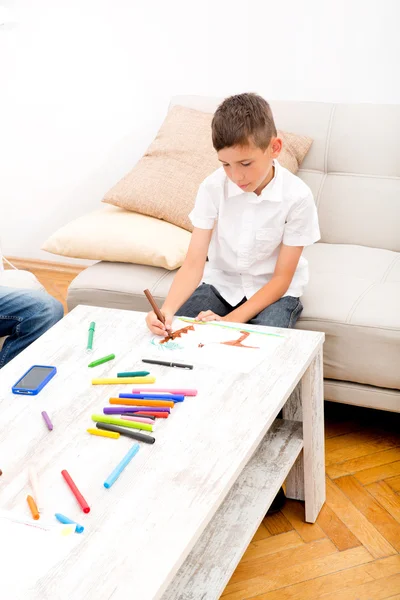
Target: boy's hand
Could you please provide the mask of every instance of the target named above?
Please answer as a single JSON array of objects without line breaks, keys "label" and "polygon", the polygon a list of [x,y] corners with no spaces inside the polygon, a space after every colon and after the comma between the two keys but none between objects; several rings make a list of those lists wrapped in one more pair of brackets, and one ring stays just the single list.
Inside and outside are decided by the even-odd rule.
[{"label": "boy's hand", "polygon": [[196,318],[196,320],[205,322],[210,321],[219,321],[224,320],[223,318],[212,311],[210,310],[206,310],[208,311],[201,311]]},{"label": "boy's hand", "polygon": [[161,311],[165,319],[165,325],[158,319],[155,313],[152,311],[147,314],[146,318],[146,322],[148,327],[153,334],[163,337],[166,337],[172,330],[172,322],[173,316],[172,314]]}]

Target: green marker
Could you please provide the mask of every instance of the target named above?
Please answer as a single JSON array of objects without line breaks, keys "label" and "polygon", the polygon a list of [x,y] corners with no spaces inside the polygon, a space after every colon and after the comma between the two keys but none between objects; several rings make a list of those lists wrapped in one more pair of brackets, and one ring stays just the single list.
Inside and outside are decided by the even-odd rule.
[{"label": "green marker", "polygon": [[91,417],[93,421],[101,423],[105,423],[122,426],[126,428],[140,429],[152,432],[153,430],[152,425],[144,423],[126,420],[114,417],[110,417],[105,415],[96,415],[96,414]]},{"label": "green marker", "polygon": [[95,328],[95,322],[91,322],[90,324],[88,338],[87,349],[90,350],[88,349],[92,350],[93,346],[93,340]]},{"label": "green marker", "polygon": [[99,365],[109,361],[115,359],[115,354],[110,354],[100,359],[93,361],[87,366],[91,368]]},{"label": "green marker", "polygon": [[140,376],[138,377],[145,376],[146,376],[150,374],[150,372],[146,371],[138,371],[134,372],[123,372],[117,373],[117,377],[133,377]]}]

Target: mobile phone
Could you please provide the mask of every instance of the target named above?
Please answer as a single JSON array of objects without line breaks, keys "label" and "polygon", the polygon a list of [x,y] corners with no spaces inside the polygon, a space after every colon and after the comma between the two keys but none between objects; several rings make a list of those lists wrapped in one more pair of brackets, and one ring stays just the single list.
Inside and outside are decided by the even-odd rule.
[{"label": "mobile phone", "polygon": [[56,367],[52,366],[34,365],[13,385],[12,390],[13,394],[21,394],[34,395],[38,394],[43,387],[53,378],[57,371]]}]

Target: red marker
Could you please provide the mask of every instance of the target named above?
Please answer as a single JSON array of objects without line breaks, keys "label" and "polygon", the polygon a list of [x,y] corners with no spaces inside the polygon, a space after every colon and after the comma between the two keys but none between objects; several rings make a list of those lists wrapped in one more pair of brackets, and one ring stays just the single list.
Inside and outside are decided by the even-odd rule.
[{"label": "red marker", "polygon": [[62,470],[61,473],[71,490],[76,498],[84,513],[90,513],[90,508],[86,501],[80,492],[69,474],[66,470]]},{"label": "red marker", "polygon": [[139,414],[134,412],[130,413],[124,413],[124,415],[133,416],[141,416],[145,417],[150,416],[148,417],[163,418],[167,418],[169,417],[169,413],[165,412],[155,412],[150,410],[146,411],[147,410],[141,410]]}]

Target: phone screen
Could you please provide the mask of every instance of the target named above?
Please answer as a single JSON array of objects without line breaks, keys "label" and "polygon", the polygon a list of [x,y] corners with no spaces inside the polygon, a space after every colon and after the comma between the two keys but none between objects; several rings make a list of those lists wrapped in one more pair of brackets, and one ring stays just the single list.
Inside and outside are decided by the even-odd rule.
[{"label": "phone screen", "polygon": [[15,386],[17,388],[26,389],[24,390],[36,389],[40,384],[54,369],[53,367],[44,367],[36,366],[31,369],[21,380],[19,380]]}]

